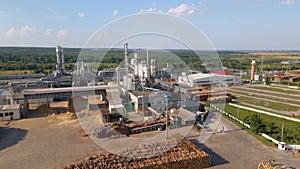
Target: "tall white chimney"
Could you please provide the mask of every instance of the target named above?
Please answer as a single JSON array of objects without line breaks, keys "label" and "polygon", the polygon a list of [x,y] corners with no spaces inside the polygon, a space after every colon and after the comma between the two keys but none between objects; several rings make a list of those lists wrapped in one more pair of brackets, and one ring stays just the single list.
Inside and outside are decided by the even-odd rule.
[{"label": "tall white chimney", "polygon": [[127,73],[128,71],[128,43],[125,43],[124,46],[125,62],[125,67]]},{"label": "tall white chimney", "polygon": [[149,55],[148,54],[149,54],[147,49],[147,67],[149,66]]}]

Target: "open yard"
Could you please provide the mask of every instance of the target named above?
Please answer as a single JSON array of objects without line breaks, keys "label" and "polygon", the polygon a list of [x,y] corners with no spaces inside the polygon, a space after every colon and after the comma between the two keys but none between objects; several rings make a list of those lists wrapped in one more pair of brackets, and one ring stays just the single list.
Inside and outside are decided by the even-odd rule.
[{"label": "open yard", "polygon": [[8,125],[7,122],[0,122],[0,168],[3,169],[7,168],[14,169],[22,168],[41,169],[39,168],[47,169],[60,168],[70,163],[73,163],[80,159],[84,158],[88,155],[103,152],[103,150],[95,144],[87,137],[83,137],[84,133],[80,125],[76,119],[61,118],[59,115],[44,117],[39,114],[35,117],[15,121],[11,121]]}]

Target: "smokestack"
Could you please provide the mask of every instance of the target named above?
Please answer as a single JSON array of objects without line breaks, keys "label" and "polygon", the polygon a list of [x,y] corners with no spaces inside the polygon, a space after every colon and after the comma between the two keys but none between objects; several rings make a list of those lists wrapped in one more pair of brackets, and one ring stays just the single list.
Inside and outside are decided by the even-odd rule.
[{"label": "smokestack", "polygon": [[147,68],[149,65],[149,60],[148,49],[147,52]]},{"label": "smokestack", "polygon": [[138,55],[139,54],[135,53],[135,62],[134,69],[134,73],[137,77],[138,73]]},{"label": "smokestack", "polygon": [[250,80],[253,81],[254,80],[255,70],[255,60],[252,60],[251,65],[251,75]]},{"label": "smokestack", "polygon": [[57,46],[56,49],[57,65],[57,70],[58,74],[62,75],[64,73],[65,69],[65,64],[64,66],[65,61],[64,60],[64,56],[63,49],[59,46]]},{"label": "smokestack", "polygon": [[155,59],[151,59],[151,64],[150,66],[151,76],[153,76],[154,78],[155,74]]},{"label": "smokestack", "polygon": [[125,67],[127,73],[128,70],[128,43],[125,43],[124,45],[125,59]]}]

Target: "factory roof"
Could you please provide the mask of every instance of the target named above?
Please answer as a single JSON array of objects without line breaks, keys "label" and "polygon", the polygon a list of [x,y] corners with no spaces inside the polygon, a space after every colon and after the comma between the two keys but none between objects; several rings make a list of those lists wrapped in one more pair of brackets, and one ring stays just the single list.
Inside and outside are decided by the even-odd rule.
[{"label": "factory roof", "polygon": [[273,75],[275,76],[284,76],[286,75],[282,72],[277,72],[277,73]]},{"label": "factory roof", "polygon": [[212,73],[212,74],[216,74],[225,75],[232,75],[232,73],[227,71],[222,70],[218,70],[213,72]]},{"label": "factory roof", "polygon": [[200,73],[196,73],[198,74],[194,74],[188,75],[189,80],[190,79],[194,79],[209,78],[232,78],[235,76],[220,74],[212,74]]},{"label": "factory roof", "polygon": [[52,93],[69,92],[83,91],[90,90],[108,89],[115,87],[116,86],[107,85],[104,85],[100,86],[91,86],[75,87],[58,88],[49,88],[33,89],[26,89],[21,92],[24,94],[39,94]]},{"label": "factory roof", "polygon": [[15,110],[20,108],[20,104],[10,104],[6,105],[2,105],[0,108],[1,111],[10,110]]}]

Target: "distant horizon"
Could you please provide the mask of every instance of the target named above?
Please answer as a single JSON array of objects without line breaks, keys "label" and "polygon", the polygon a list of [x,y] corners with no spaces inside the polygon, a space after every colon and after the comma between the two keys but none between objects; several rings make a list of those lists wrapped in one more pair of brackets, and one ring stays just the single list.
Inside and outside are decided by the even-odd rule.
[{"label": "distant horizon", "polygon": [[[214,51],[242,51],[244,52],[249,51],[253,52],[254,51],[259,51],[274,52],[278,51],[285,52],[292,52],[292,51],[296,52],[300,52],[300,49],[217,49]],[[193,49],[183,48],[139,48],[131,47],[133,48],[129,48],[129,50],[137,50],[135,49],[142,50],[191,50]],[[55,48],[57,45],[53,46],[10,46],[0,45],[0,48]],[[119,47],[111,48],[101,47],[97,48],[93,47],[88,48],[78,47],[74,47],[58,45],[65,49],[106,49],[104,50],[111,49],[116,49],[123,50],[123,48]],[[201,49],[199,50],[192,50],[195,51],[212,51],[210,50]]]}]

